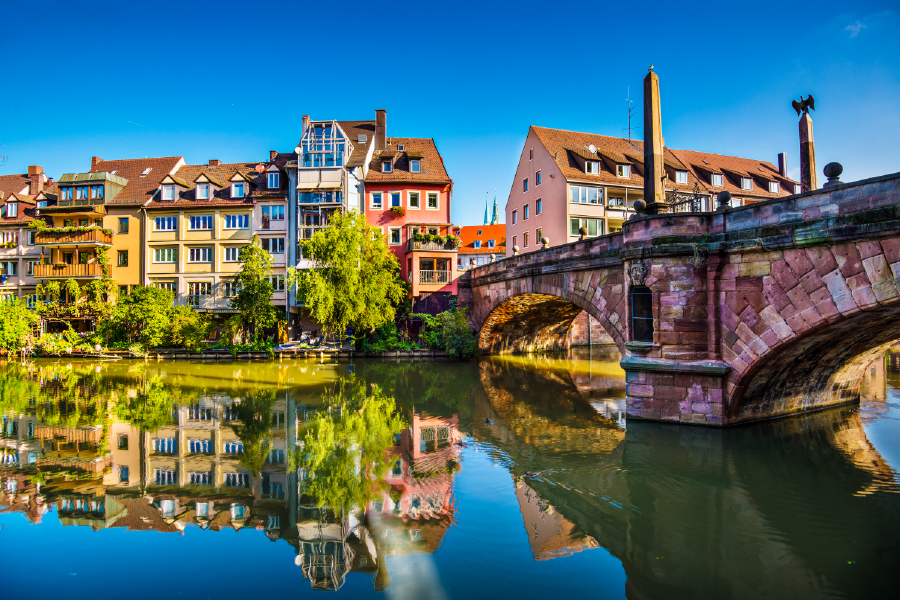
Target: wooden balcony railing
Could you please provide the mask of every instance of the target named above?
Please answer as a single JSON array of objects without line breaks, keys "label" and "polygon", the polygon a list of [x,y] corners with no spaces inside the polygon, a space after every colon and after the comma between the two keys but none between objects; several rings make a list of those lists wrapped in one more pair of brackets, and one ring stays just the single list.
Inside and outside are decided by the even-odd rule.
[{"label": "wooden balcony railing", "polygon": [[452,242],[420,241],[413,239],[409,239],[407,245],[407,252],[420,251],[456,252],[457,248],[456,243]]},{"label": "wooden balcony railing", "polygon": [[62,245],[79,245],[112,244],[112,235],[98,229],[79,232],[56,232],[40,231],[35,234],[35,245],[47,245],[51,246]]},{"label": "wooden balcony railing", "polygon": [[57,264],[49,265],[39,264],[34,266],[34,278],[62,279],[69,278],[99,278],[102,276],[101,265],[97,263],[91,263],[89,264]]}]

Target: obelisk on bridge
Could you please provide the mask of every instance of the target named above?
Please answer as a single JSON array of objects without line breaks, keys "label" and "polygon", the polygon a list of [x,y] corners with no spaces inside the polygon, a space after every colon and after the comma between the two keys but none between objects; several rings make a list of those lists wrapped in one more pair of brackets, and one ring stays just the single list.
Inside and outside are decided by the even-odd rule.
[{"label": "obelisk on bridge", "polygon": [[812,119],[809,115],[809,110],[815,110],[814,97],[810,94],[805,100],[801,94],[800,102],[792,101],[792,106],[800,117],[799,126],[800,152],[800,176],[802,193],[817,190],[817,184],[815,154]]},{"label": "obelisk on bridge", "polygon": [[643,82],[644,114],[644,200],[647,204],[646,210],[647,214],[657,214],[661,206],[665,204],[663,141],[661,129],[661,116],[659,82],[658,76],[654,73],[652,64]]}]

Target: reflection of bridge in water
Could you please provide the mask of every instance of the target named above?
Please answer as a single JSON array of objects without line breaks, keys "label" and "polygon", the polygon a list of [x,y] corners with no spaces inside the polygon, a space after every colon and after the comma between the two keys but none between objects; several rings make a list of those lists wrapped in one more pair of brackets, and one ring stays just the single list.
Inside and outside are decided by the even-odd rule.
[{"label": "reflection of bridge in water", "polygon": [[[482,361],[481,378],[484,395],[478,397],[472,418],[475,437],[497,447],[500,461],[508,461],[536,561],[601,546],[620,559],[628,577],[626,592],[629,598],[675,597],[690,588],[694,597],[732,597],[856,595],[887,588],[892,577],[883,562],[900,529],[900,497],[895,473],[866,438],[858,412],[843,408],[727,431],[633,422],[626,432],[598,416],[590,416],[588,399],[556,369],[516,368],[508,360]],[[843,526],[830,530],[821,523],[840,518]],[[848,559],[865,569],[847,570]]]}]

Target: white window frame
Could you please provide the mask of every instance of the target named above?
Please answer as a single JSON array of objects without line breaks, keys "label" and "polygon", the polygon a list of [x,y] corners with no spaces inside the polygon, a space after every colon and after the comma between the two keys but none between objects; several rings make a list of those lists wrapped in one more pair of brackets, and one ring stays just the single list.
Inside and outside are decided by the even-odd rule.
[{"label": "white window frame", "polygon": [[17,212],[18,203],[15,202],[7,204],[7,217],[9,218],[13,217],[17,217],[18,211]]},{"label": "white window frame", "polygon": [[679,184],[688,184],[688,172],[686,171],[676,170],[675,182]]},{"label": "white window frame", "polygon": [[798,194],[802,193],[802,185],[800,184],[794,184],[794,194]]},{"label": "white window frame", "polygon": [[494,239],[491,239],[487,240],[487,248],[491,249],[495,248],[496,244],[496,240]]},{"label": "white window frame", "polygon": [[[178,255],[178,247],[158,247],[154,249],[153,262],[157,264],[172,264],[177,263]],[[163,260],[159,260],[161,256]]]},{"label": "white window frame", "polygon": [[[388,231],[387,240],[389,246],[402,246],[402,227],[388,227]],[[391,234],[395,231],[399,232],[398,233],[398,242],[395,243],[393,240],[393,235]]]},{"label": "white window frame", "polygon": [[410,173],[421,173],[421,163],[420,159],[410,159]]},{"label": "white window frame", "polygon": [[212,247],[204,246],[199,247],[190,247],[188,250],[188,263],[197,264],[211,264],[213,261],[213,256]]},{"label": "white window frame", "polygon": [[[188,219],[188,231],[212,231],[214,228],[213,215],[190,215]],[[192,220],[196,218],[198,223],[206,223],[208,218],[209,228],[201,227],[192,227]]]},{"label": "white window frame", "polygon": [[481,249],[482,245],[482,240],[477,240],[477,239],[473,241],[473,245],[474,249]]},{"label": "white window frame", "polygon": [[382,173],[392,173],[392,161],[388,160],[382,160]]},{"label": "white window frame", "polygon": [[35,265],[39,264],[39,261],[26,261],[26,276],[31,276],[33,277]]},{"label": "white window frame", "polygon": [[[242,230],[249,229],[250,221],[250,214],[226,214],[223,218],[225,224],[224,229],[229,230]],[[229,219],[237,220],[237,225],[228,225]]]},{"label": "white window frame", "polygon": [[[235,263],[240,262],[239,256],[240,250],[244,246],[226,246],[224,249],[224,255],[223,262],[228,263]],[[233,258],[229,258],[229,254],[233,254]]]},{"label": "white window frame", "polygon": [[[407,191],[407,209],[412,210],[421,210],[421,192],[417,191]],[[412,198],[415,194],[416,200],[416,206],[412,206]]]},{"label": "white window frame", "polygon": [[711,185],[714,187],[723,187],[724,179],[723,175],[719,173],[713,173],[711,177]]},{"label": "white window frame", "polygon": [[37,201],[37,208],[46,208],[47,206],[47,200]]},{"label": "white window frame", "polygon": [[174,191],[175,185],[163,185],[161,189],[161,199],[164,201],[174,201]]},{"label": "white window frame", "polygon": [[[154,217],[154,231],[177,231],[178,227],[178,216],[164,216],[162,217]],[[168,224],[170,223],[174,226],[171,228],[159,228],[159,220],[163,220],[163,224]]]},{"label": "white window frame", "polygon": [[397,206],[402,208],[402,191],[398,190],[399,191],[393,191],[387,192],[388,196],[388,199],[391,204],[387,208],[389,209],[393,207],[392,198],[393,195],[396,194],[398,195],[398,199],[399,201]]},{"label": "white window frame", "polygon": [[268,189],[278,189],[280,186],[280,178],[278,172],[269,172],[267,175],[267,185]]},{"label": "white window frame", "polygon": [[[440,192],[426,192],[426,204],[425,206],[426,210],[430,210],[435,211],[440,210]],[[428,206],[428,199],[431,195],[435,195],[437,202],[434,208]]]},{"label": "white window frame", "polygon": [[[270,238],[262,238],[260,241],[262,248],[271,254],[269,255],[281,255],[285,254],[287,244],[284,237],[274,237]],[[271,248],[274,245],[278,245],[274,240],[281,240],[280,248],[281,252],[273,252]],[[265,248],[267,244],[268,248]]]},{"label": "white window frame", "polygon": [[599,161],[585,160],[585,174],[591,174],[595,175],[599,174],[600,169],[599,165]]},{"label": "white window frame", "polygon": [[[384,206],[384,192],[378,191],[380,192],[370,192],[370,209],[375,210],[383,210]],[[376,205],[375,199],[377,195],[378,199],[378,203]]]},{"label": "white window frame", "polygon": [[401,144],[399,144],[398,147],[398,151],[402,152],[405,151],[405,145]]},{"label": "white window frame", "polygon": [[[245,182],[232,182],[231,187],[231,198],[244,198],[246,195],[245,190],[247,183]],[[239,186],[241,191],[240,195],[236,194]]]},{"label": "white window frame", "polygon": [[630,178],[631,174],[630,171],[631,165],[617,163],[616,169],[616,173],[617,177],[624,178]]},{"label": "white window frame", "polygon": [[768,185],[768,189],[769,193],[771,193],[775,194],[779,193],[780,189],[779,183],[776,181],[770,181]]},{"label": "white window frame", "polygon": [[[210,183],[201,183],[197,185],[195,191],[195,198],[202,200],[209,199],[210,195]],[[203,194],[201,196],[201,190],[203,190]]]},{"label": "white window frame", "polygon": [[273,287],[273,292],[283,292],[286,290],[285,281],[285,274],[273,274],[268,277],[269,282]]},{"label": "white window frame", "polygon": [[752,178],[746,177],[741,177],[741,189],[744,190],[752,190],[753,188]]}]

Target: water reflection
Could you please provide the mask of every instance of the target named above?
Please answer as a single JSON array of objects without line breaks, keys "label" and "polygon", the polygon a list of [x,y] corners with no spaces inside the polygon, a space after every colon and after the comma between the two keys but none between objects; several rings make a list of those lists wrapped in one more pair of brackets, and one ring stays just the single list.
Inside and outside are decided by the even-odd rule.
[{"label": "water reflection", "polygon": [[[361,361],[354,364],[301,362],[196,366],[182,363],[7,364],[0,371],[0,408],[3,418],[0,506],[39,524],[52,512],[63,526],[183,533],[192,527],[205,532],[252,531],[294,551],[294,564],[313,590],[345,590],[355,572],[370,592],[444,587],[448,596],[544,596],[562,591],[598,595],[600,567],[569,571],[569,564],[613,564],[624,573],[627,583],[602,594],[635,598],[710,597],[840,597],[880,594],[893,588],[890,566],[899,558],[900,504],[897,473],[866,432],[897,419],[900,352],[891,352],[870,367],[861,386],[863,405],[724,430],[646,423],[624,425],[624,381],[612,349],[564,357],[502,357],[471,363],[415,363]],[[66,534],[45,524],[30,531],[52,544]],[[483,512],[492,515],[493,528],[468,525]],[[506,522],[516,522],[515,532],[502,537]],[[433,556],[426,569],[414,560]]]}]

